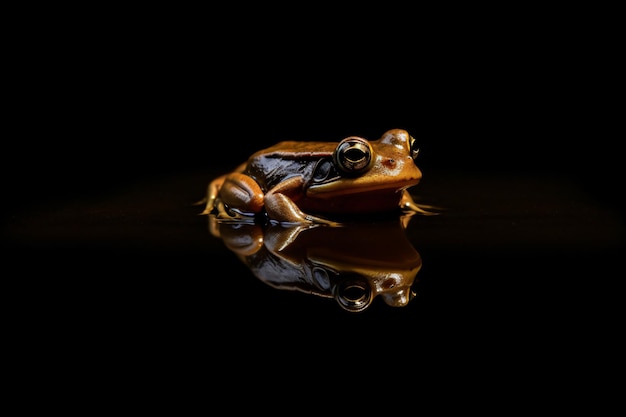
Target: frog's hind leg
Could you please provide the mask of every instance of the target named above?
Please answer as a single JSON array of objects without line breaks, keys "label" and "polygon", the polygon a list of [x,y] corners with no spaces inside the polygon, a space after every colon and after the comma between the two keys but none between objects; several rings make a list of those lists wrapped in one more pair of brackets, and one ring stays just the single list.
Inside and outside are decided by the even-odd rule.
[{"label": "frog's hind leg", "polygon": [[269,218],[281,223],[300,224],[318,224],[339,225],[338,222],[327,219],[306,213],[301,210],[294,200],[296,200],[301,197],[304,181],[302,177],[298,176],[287,179],[268,192],[265,196],[265,208]]},{"label": "frog's hind leg", "polygon": [[[209,182],[205,196],[200,200],[194,203],[193,205],[205,205],[205,208],[201,214],[202,215],[206,215],[212,213],[216,207],[216,204],[218,197],[219,192],[227,178],[228,178],[229,174],[224,174],[220,176]],[[245,168],[246,164],[242,162],[233,172],[237,173],[241,173]]]},{"label": "frog's hind leg", "polygon": [[223,201],[218,200],[215,206],[217,213],[217,218],[221,220],[235,220],[248,219],[252,219],[255,217],[251,214],[248,214],[229,208],[225,205]]}]

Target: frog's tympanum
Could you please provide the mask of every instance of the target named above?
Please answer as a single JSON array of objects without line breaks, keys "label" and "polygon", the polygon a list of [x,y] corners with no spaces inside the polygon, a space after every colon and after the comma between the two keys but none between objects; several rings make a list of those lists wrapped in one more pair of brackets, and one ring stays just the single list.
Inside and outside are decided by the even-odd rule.
[{"label": "frog's tympanum", "polygon": [[405,228],[408,223],[407,219],[386,220],[378,222],[353,222],[338,227],[318,225],[268,223],[222,222],[212,213],[209,217],[209,230],[215,236],[221,238],[225,245],[241,259],[260,280],[277,289],[298,291],[326,298],[334,298],[343,309],[352,312],[358,312],[366,310],[378,295],[388,306],[405,307],[415,295],[414,288],[415,278],[422,265],[422,260],[405,235]]},{"label": "frog's tympanum", "polygon": [[419,183],[422,174],[415,161],[419,151],[415,140],[406,130],[395,129],[385,132],[380,139],[370,141],[356,136],[348,137],[338,142],[309,142],[285,141],[255,153],[233,172],[220,176],[209,183],[206,197],[199,203],[206,204],[203,214],[215,213],[221,219],[257,218],[261,216],[270,221],[295,224],[337,223],[330,219],[334,216],[356,215],[401,210],[408,212],[429,213],[415,203],[407,189]]}]

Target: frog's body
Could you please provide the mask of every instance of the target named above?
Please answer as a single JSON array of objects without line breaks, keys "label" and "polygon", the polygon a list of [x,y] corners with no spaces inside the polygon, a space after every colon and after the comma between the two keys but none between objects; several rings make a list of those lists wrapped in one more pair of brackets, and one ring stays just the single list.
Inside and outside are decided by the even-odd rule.
[{"label": "frog's body", "polygon": [[406,189],[419,183],[422,175],[415,162],[418,151],[414,138],[401,128],[387,131],[379,140],[371,141],[358,137],[349,137],[339,142],[307,142],[285,141],[255,153],[232,173],[223,175],[209,183],[204,214],[215,212],[222,218],[252,217],[265,212],[270,220],[289,223],[335,223],[326,216],[385,212],[400,208],[420,212],[420,207],[416,205]]}]

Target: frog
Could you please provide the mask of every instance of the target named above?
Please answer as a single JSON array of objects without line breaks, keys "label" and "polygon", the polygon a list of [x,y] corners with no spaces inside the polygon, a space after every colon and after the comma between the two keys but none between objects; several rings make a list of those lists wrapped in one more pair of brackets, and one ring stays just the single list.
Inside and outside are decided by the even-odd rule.
[{"label": "frog", "polygon": [[429,210],[415,202],[408,189],[421,181],[422,173],[416,162],[420,150],[414,137],[405,129],[389,129],[373,141],[360,136],[349,136],[337,141],[307,141],[285,140],[255,152],[231,172],[221,175],[209,182],[205,197],[197,203],[205,206],[201,214],[214,214],[220,219],[252,219],[262,217],[269,221],[287,224],[321,224],[338,225],[337,217],[389,212],[396,210],[417,213],[428,214]]}]

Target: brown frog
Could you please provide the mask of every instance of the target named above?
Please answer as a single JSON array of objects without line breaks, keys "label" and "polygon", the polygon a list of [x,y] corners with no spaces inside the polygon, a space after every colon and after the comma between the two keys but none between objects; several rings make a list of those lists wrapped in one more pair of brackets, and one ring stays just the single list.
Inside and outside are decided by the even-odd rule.
[{"label": "brown frog", "polygon": [[350,136],[338,142],[312,142],[284,141],[253,154],[233,172],[220,176],[209,183],[206,196],[199,204],[206,204],[202,214],[215,213],[218,218],[229,219],[253,218],[263,214],[271,221],[296,224],[337,224],[331,219],[333,215],[343,216],[357,214],[378,213],[401,209],[405,211],[424,213],[429,213],[416,204],[407,189],[419,183],[422,174],[415,161],[419,151],[415,139],[404,129],[393,129],[384,133],[379,139],[369,141],[359,136]]}]

